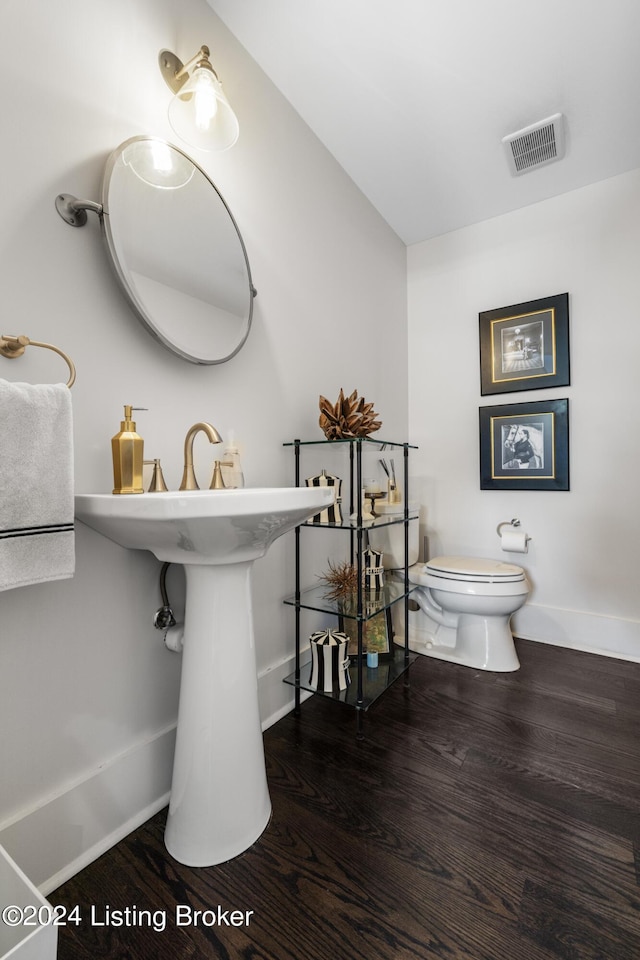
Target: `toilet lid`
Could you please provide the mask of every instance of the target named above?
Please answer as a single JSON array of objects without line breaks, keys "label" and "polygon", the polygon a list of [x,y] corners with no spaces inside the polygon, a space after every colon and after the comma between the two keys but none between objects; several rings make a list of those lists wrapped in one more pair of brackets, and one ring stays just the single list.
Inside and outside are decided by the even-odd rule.
[{"label": "toilet lid", "polygon": [[444,556],[434,558],[425,564],[424,572],[436,576],[441,576],[450,579],[478,582],[516,582],[524,580],[524,572],[522,568],[516,565],[488,559],[451,556]]}]

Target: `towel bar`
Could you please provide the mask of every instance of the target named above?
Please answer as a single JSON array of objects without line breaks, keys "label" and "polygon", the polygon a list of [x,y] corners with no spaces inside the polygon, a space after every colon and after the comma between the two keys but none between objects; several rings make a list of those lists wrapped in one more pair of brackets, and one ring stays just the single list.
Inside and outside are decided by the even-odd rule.
[{"label": "towel bar", "polygon": [[74,364],[68,355],[54,345],[42,342],[35,341],[25,336],[20,336],[0,335],[0,354],[9,359],[13,359],[21,356],[29,345],[45,348],[53,351],[63,358],[69,367],[70,377],[67,383],[67,387],[71,388],[75,381],[76,373]]}]

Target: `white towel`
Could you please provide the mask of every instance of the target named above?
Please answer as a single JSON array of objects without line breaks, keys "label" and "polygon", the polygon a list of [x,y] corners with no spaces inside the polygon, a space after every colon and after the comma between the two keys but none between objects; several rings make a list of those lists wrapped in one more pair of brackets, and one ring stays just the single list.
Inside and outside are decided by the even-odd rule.
[{"label": "white towel", "polygon": [[70,391],[64,384],[43,384],[11,383],[0,379],[0,590],[71,577],[75,569],[72,413]]}]

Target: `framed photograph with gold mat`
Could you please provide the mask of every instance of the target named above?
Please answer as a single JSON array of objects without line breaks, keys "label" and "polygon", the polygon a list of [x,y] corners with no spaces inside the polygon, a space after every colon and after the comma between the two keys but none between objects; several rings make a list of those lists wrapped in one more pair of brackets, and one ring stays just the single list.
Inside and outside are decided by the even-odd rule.
[{"label": "framed photograph with gold mat", "polygon": [[569,417],[568,398],[527,403],[500,405],[480,408],[480,490],[569,490]]},{"label": "framed photograph with gold mat", "polygon": [[480,340],[481,394],[486,395],[570,385],[569,334],[569,294],[562,294],[486,311],[479,313]]}]

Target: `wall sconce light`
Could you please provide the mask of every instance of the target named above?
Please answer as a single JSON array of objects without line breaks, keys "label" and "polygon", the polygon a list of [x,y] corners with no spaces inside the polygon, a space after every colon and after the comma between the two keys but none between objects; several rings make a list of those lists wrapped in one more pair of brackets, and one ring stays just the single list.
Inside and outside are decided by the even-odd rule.
[{"label": "wall sconce light", "polygon": [[177,56],[168,50],[162,50],[159,55],[159,65],[165,81],[174,94],[168,110],[168,116],[171,127],[180,138],[191,145],[206,151],[223,151],[234,145],[239,135],[238,121],[225,95],[220,81],[209,60],[210,51],[204,44],[199,51],[184,65]]}]

